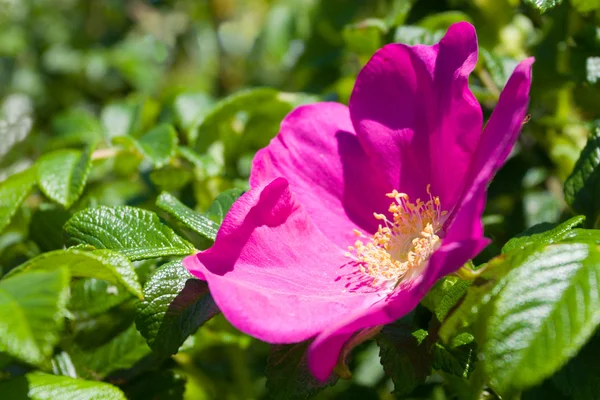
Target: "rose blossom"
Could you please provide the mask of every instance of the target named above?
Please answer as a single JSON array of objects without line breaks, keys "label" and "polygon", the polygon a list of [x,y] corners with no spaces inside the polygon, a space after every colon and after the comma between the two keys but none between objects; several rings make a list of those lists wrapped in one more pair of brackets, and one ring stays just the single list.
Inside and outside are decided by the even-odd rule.
[{"label": "rose blossom", "polygon": [[440,277],[455,272],[490,242],[484,237],[481,219],[486,200],[487,185],[508,156],[522,125],[528,107],[532,58],[521,61],[510,78],[485,129],[481,108],[468,87],[468,77],[476,66],[478,47],[474,28],[468,23],[453,24],[440,42],[434,46],[391,44],[379,49],[359,74],[348,106],[326,102],[297,107],[283,120],[279,134],[254,157],[249,190],[235,203],[224,220],[212,248],[184,259],[184,264],[193,275],[207,281],[214,300],[228,320],[241,331],[270,343],[292,343],[314,338],[308,350],[309,368],[318,379],[325,380],[351,347],[412,310]]}]

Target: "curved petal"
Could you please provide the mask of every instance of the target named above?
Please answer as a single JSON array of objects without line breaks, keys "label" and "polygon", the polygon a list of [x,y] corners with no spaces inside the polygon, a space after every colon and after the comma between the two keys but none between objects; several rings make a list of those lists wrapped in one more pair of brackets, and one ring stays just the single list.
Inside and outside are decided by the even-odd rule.
[{"label": "curved petal", "polygon": [[280,131],[267,147],[259,151],[254,159],[250,181],[251,187],[256,187],[279,177],[286,178],[299,202],[304,206],[316,225],[331,241],[345,248],[356,240],[352,230],[357,228],[365,232],[372,233],[378,228],[378,222],[373,216],[373,212],[385,212],[390,204],[384,193],[390,192],[392,188],[386,186],[365,154],[354,133],[347,106],[336,103],[318,103],[299,107],[290,113],[282,123]]},{"label": "curved petal", "polygon": [[453,232],[451,240],[479,237],[483,235],[483,229],[481,218],[485,207],[487,186],[497,171],[505,162],[520,132],[526,115],[529,102],[529,92],[531,84],[531,71],[534,58],[528,58],[519,64],[509,79],[489,120],[484,130],[467,178],[464,195],[453,214],[451,223]]},{"label": "curved petal", "polygon": [[420,275],[411,280],[403,281],[393,295],[374,304],[366,310],[358,310],[350,314],[343,320],[319,334],[311,344],[308,351],[308,361],[311,372],[319,379],[323,381],[328,378],[336,364],[341,351],[345,343],[357,332],[363,329],[391,323],[404,316],[414,309],[439,278],[441,278],[440,271],[449,266],[456,269],[475,256],[488,242],[484,239],[463,241],[444,245],[434,253],[426,270]]},{"label": "curved petal", "polygon": [[480,106],[468,87],[468,78],[477,63],[477,39],[473,26],[467,23],[459,23],[451,26],[443,39],[434,46],[410,46],[399,44],[391,44],[384,47],[375,54],[359,74],[350,101],[351,118],[360,140],[368,154],[379,162],[386,171],[387,179],[400,191],[412,197],[427,198],[426,185],[431,184],[433,194],[439,196],[444,209],[452,209],[461,194],[465,176],[478,143],[482,125],[482,114]]},{"label": "curved petal", "polygon": [[381,297],[372,287],[361,289],[360,285],[352,286],[343,274],[344,267],[349,261],[340,248],[326,239],[312,223],[305,211],[294,198],[285,179],[278,178],[262,187],[255,187],[241,197],[233,206],[224,221],[213,246],[208,250],[186,258],[183,263],[191,273],[206,280],[215,302],[228,320],[241,331],[270,343],[291,343],[305,340],[314,336],[355,310],[367,308]]}]

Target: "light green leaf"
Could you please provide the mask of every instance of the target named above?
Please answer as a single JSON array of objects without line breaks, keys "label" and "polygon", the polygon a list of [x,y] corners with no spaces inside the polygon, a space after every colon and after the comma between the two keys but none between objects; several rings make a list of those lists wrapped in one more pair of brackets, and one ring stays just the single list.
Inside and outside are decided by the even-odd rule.
[{"label": "light green leaf", "polygon": [[169,191],[173,191],[180,190],[192,180],[194,174],[189,169],[169,166],[167,166],[160,169],[157,169],[150,172],[150,179],[155,186],[160,190]]},{"label": "light green leaf", "polygon": [[44,155],[37,162],[37,179],[40,188],[45,195],[52,200],[68,208],[77,200],[83,191],[91,166],[91,154],[93,150],[93,146],[89,146],[85,151],[73,150],[58,150]]},{"label": "light green leaf", "polygon": [[546,12],[550,9],[555,7],[562,3],[562,0],[525,0],[525,3],[531,5],[531,6],[536,8],[542,12]]},{"label": "light green leaf", "polygon": [[176,353],[187,337],[194,332],[207,321],[220,311],[209,293],[207,283],[196,279],[184,268],[180,261],[172,261],[160,267],[144,287],[144,299],[137,306],[136,325],[154,352],[164,357]]},{"label": "light green leaf", "polygon": [[600,212],[600,128],[597,128],[591,135],[578,160],[573,171],[566,181],[564,187],[565,199],[567,203],[576,213],[585,215],[587,218],[587,225],[593,226],[597,226],[599,222]]},{"label": "light green leaf", "polygon": [[44,270],[52,270],[63,267],[67,267],[72,277],[81,277],[101,279],[114,284],[121,284],[137,297],[142,298],[142,289],[135,271],[129,259],[115,251],[107,250],[84,251],[82,250],[71,249],[69,250],[58,250],[44,253],[30,260],[18,267],[12,270],[7,276],[24,272]]},{"label": "light green leaf", "polygon": [[169,256],[181,256],[191,254],[194,250],[193,245],[178,236],[169,228],[160,222],[156,214],[146,210],[127,206],[115,207],[103,207],[85,209],[75,214],[65,225],[64,230],[74,244],[87,244],[99,249],[109,249],[118,251],[132,260],[136,260]]},{"label": "light green leaf", "polygon": [[572,0],[573,7],[582,13],[588,12],[600,9],[600,0]]},{"label": "light green leaf", "polygon": [[10,177],[6,180],[0,183],[0,232],[4,230],[8,225],[12,218],[35,184],[35,168],[30,168],[30,169],[14,175]]},{"label": "light green leaf", "polygon": [[187,207],[176,198],[168,193],[164,192],[157,198],[156,203],[158,207],[172,216],[189,228],[202,236],[214,241],[219,227],[219,225],[212,220],[197,212]]},{"label": "light green leaf", "polygon": [[488,311],[489,318],[481,322],[485,330],[485,342],[483,346],[484,365],[493,387],[501,393],[519,390],[538,384],[558,370],[585,344],[600,322],[600,254],[595,245],[579,244],[560,244],[550,246],[541,251],[530,251],[524,261],[508,273],[500,290],[496,293]]},{"label": "light green leaf", "polygon": [[151,161],[153,165],[157,168],[163,167],[165,165],[174,157],[177,149],[178,140],[176,131],[171,125],[163,124],[152,129],[141,136],[136,142],[139,149],[144,156]]},{"label": "light green leaf", "polygon": [[567,237],[573,228],[583,223],[585,220],[585,216],[576,216],[560,224],[556,225],[545,223],[540,224],[532,227],[518,236],[509,240],[502,248],[502,254],[516,249],[523,250],[524,248],[535,244],[546,245],[558,242]]},{"label": "light green leaf", "polygon": [[438,321],[443,322],[448,314],[456,305],[463,296],[472,282],[453,276],[448,276],[439,280],[422,301],[423,305],[431,310],[435,314]]},{"label": "light green leaf", "polygon": [[309,340],[302,343],[278,345],[272,345],[265,370],[267,390],[272,398],[286,400],[306,399],[315,395],[329,386],[334,385],[338,379],[337,375],[334,373],[324,382],[317,380],[308,369],[307,350],[310,343]]},{"label": "light green leaf", "polygon": [[68,294],[69,275],[66,269],[61,268],[54,271],[45,272],[39,271],[21,274],[0,281],[0,352],[6,352],[14,357],[31,364],[39,365],[48,360],[59,339],[59,333],[62,328]]},{"label": "light green leaf", "polygon": [[108,383],[78,379],[65,376],[59,376],[36,372],[1,382],[0,383],[0,394],[4,399],[57,400],[127,400],[122,391],[116,387]]}]

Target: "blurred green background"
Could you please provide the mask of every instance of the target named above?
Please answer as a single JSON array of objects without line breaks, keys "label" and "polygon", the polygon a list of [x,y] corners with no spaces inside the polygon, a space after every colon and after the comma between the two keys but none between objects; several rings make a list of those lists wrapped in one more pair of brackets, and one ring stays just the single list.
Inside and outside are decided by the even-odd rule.
[{"label": "blurred green background", "polygon": [[[162,189],[176,194],[185,204],[205,212],[219,193],[230,188],[246,189],[252,155],[276,134],[280,120],[297,104],[324,99],[347,102],[357,73],[377,48],[389,42],[434,44],[451,23],[466,20],[476,25],[480,46],[479,62],[470,84],[488,117],[516,62],[530,55],[536,56],[530,118],[509,161],[492,183],[485,219],[487,235],[495,241],[480,257],[482,261],[496,254],[506,240],[536,223],[557,221],[566,211],[561,189],[600,113],[600,14],[578,0],[563,2],[545,13],[525,2],[514,0],[187,0],[172,1],[64,0],[0,0],[0,181],[28,167],[43,153],[54,149],[96,146],[94,167],[82,197],[69,210],[44,214],[57,208],[39,195],[30,197],[0,241],[0,271],[6,271],[40,252],[62,247],[63,243],[48,232],[57,232],[73,212],[91,205],[134,205],[151,208]],[[139,356],[109,371],[78,374],[119,384],[131,398],[142,398],[163,388],[175,388],[157,398],[180,398],[184,390],[186,399],[240,399],[266,396],[264,375],[268,346],[236,332],[219,315],[187,340],[179,354],[163,362],[160,370],[139,366]],[[341,382],[318,396],[322,398],[366,399],[391,398],[392,382],[384,376],[375,344],[367,344],[354,354],[354,380]],[[96,314],[88,310],[72,317],[74,336],[89,348],[101,348],[126,331],[133,318],[127,298]],[[149,129],[165,122],[177,128],[177,147],[168,158],[149,163],[135,141]],[[416,398],[445,399],[445,388],[434,379],[413,394]],[[142,282],[155,267],[153,263],[137,263]],[[196,237],[196,248],[208,245]],[[147,356],[147,348],[137,354]]]}]

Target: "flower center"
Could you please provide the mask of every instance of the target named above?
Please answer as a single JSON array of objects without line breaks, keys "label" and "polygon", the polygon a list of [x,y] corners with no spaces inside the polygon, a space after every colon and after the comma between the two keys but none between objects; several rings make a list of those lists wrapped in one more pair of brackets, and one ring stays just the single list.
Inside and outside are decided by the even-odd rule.
[{"label": "flower center", "polygon": [[420,272],[434,251],[440,247],[441,240],[438,234],[445,221],[447,212],[441,210],[439,197],[431,197],[429,184],[426,189],[430,199],[426,202],[417,199],[415,203],[411,202],[408,195],[394,190],[386,196],[395,200],[387,210],[393,215],[392,221],[382,214],[374,213],[375,218],[382,221],[385,226],[379,225],[378,231],[370,238],[366,238],[360,231],[354,230],[355,234],[364,240],[358,239],[353,246],[349,246],[349,251],[346,255],[355,259],[359,265],[360,271],[373,279],[373,286],[385,285],[394,288],[411,272]]}]

